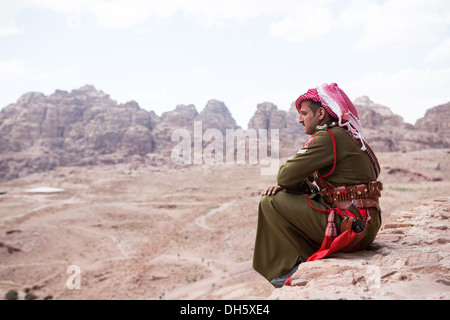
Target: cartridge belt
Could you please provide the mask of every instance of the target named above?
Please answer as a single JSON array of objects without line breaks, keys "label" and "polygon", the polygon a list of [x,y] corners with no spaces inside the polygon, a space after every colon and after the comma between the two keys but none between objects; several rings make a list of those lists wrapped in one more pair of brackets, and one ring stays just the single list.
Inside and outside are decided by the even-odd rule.
[{"label": "cartridge belt", "polygon": [[327,188],[323,188],[320,192],[323,197],[325,202],[329,204],[334,208],[346,209],[352,202],[359,208],[364,208],[375,207],[380,210],[378,198],[381,196],[381,191],[384,187],[380,181],[373,181],[366,184],[362,184],[349,186],[338,186],[333,189]]}]

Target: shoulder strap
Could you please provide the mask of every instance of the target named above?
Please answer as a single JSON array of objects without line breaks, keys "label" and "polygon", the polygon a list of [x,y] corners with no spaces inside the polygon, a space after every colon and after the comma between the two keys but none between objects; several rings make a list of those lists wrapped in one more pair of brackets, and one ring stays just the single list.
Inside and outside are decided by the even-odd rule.
[{"label": "shoulder strap", "polygon": [[337,156],[336,143],[334,135],[330,129],[327,129],[328,132],[332,141],[333,152],[334,160],[332,169],[327,174],[321,175],[320,175],[318,171],[314,172],[313,177],[314,175],[314,180],[315,180],[320,189],[322,189],[326,188],[332,195],[334,187],[327,183],[323,178],[327,177],[333,173],[335,169],[337,160]]},{"label": "shoulder strap", "polygon": [[321,175],[320,174],[318,175],[322,178],[328,177],[332,173],[334,172],[337,160],[336,142],[335,139],[334,135],[330,129],[327,129],[327,130],[330,135],[332,143],[334,160],[332,169],[327,174]]},{"label": "shoulder strap", "polygon": [[376,181],[381,171],[381,169],[377,158],[375,154],[367,142],[365,142],[366,148],[365,152],[368,157],[370,161],[373,173],[374,179],[372,180]]},{"label": "shoulder strap", "polygon": [[[373,179],[375,182],[377,180],[381,170],[378,160],[375,154],[367,142],[368,141],[364,141],[365,143],[366,148],[365,153],[367,156],[369,160],[369,162],[371,166],[372,171]],[[362,147],[362,143],[360,139],[357,139],[351,135],[351,133],[346,130],[345,129],[340,127],[343,130],[356,142],[358,146]]]}]

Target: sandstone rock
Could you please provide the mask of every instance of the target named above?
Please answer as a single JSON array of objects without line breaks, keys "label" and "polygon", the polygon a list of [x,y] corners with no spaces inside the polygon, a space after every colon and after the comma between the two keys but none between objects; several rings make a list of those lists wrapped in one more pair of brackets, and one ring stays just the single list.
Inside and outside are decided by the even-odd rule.
[{"label": "sandstone rock", "polygon": [[426,203],[409,211],[398,211],[392,214],[384,224],[370,250],[365,250],[352,253],[337,253],[325,259],[300,264],[298,271],[292,277],[292,281],[296,286],[275,289],[269,299],[450,299],[450,240],[446,232],[450,225],[450,197],[445,197]]},{"label": "sandstone rock", "polygon": [[286,112],[277,109],[277,106],[269,102],[265,102],[257,105],[257,109],[254,115],[250,120],[248,124],[248,128],[257,129],[281,129],[286,127]]},{"label": "sandstone rock", "polygon": [[[401,116],[396,115],[387,107],[373,102],[366,96],[355,99],[354,104],[363,125],[363,133],[370,146],[377,152],[411,151],[434,148],[448,148],[450,144],[448,130],[449,130],[450,104],[439,106],[430,110],[423,119],[419,119],[416,126],[404,122]],[[255,113],[248,124],[248,128],[259,129],[280,129],[280,151],[282,157],[292,156],[303,144],[307,139],[302,127],[298,122],[299,116],[293,102],[288,112],[280,110],[269,101],[258,105]]]},{"label": "sandstone rock", "polygon": [[391,125],[392,126],[403,126],[404,123],[402,117],[394,114],[388,107],[377,104],[370,100],[370,98],[366,96],[361,96],[363,97],[356,98],[353,102],[358,112],[359,117],[363,125],[363,128],[367,128],[376,129],[381,126]]},{"label": "sandstone rock", "polygon": [[235,121],[230,112],[223,102],[216,100],[209,100],[205,107],[195,119],[195,121],[201,121],[203,130],[210,129],[216,129],[220,130],[224,135],[227,129],[234,129],[238,128]]},{"label": "sandstone rock", "polygon": [[415,129],[421,132],[427,132],[430,138],[426,143],[434,148],[447,148],[450,144],[450,101],[449,103],[443,104],[427,110],[425,116],[422,118],[417,120],[415,125]]},{"label": "sandstone rock", "polygon": [[[0,181],[16,178],[35,172],[51,170],[59,166],[78,165],[94,165],[100,163],[120,163],[126,161],[127,157],[135,155],[143,157],[147,154],[159,154],[169,162],[172,148],[177,142],[171,142],[171,136],[175,129],[186,129],[194,142],[194,122],[201,123],[203,133],[208,129],[216,129],[225,134],[226,129],[239,129],[225,104],[217,100],[210,100],[199,114],[194,105],[179,105],[172,111],[165,112],[159,118],[154,112],[141,109],[135,101],[119,104],[90,84],[70,92],[59,90],[48,96],[35,92],[25,93],[18,101],[3,108],[0,113]],[[387,107],[374,103],[367,97],[359,97],[354,102],[363,123],[364,136],[375,151],[412,151],[422,149],[450,147],[449,122],[449,103],[430,109],[423,119],[418,120],[415,126],[404,123],[402,118],[396,115]],[[302,125],[298,123],[299,115],[293,103],[288,111],[279,110],[273,103],[265,102],[258,105],[255,113],[249,122],[248,128],[256,130],[268,130],[268,156],[271,152],[270,137],[272,130],[279,130],[279,157],[291,157],[309,138],[304,134]],[[210,141],[203,141],[203,148],[207,147]]]},{"label": "sandstone rock", "polygon": [[[34,172],[50,170],[60,165],[89,164],[95,164],[99,162],[123,162],[126,155],[133,154],[144,155],[154,150],[153,138],[151,132],[156,123],[154,114],[141,109],[136,102],[132,101],[119,105],[102,92],[97,90],[92,86],[86,85],[69,93],[61,90],[56,90],[54,94],[47,97],[40,93],[28,93],[19,98],[16,104],[12,104],[1,110],[0,117],[0,180],[9,179],[25,175]],[[106,160],[104,155],[110,155],[114,160]]]},{"label": "sandstone rock", "polygon": [[[194,143],[194,127],[196,122],[201,130],[201,135],[208,129],[214,129],[219,130],[224,138],[226,133],[226,129],[239,129],[229,110],[223,102],[216,100],[210,100],[202,111],[198,113],[194,105],[178,105],[175,110],[163,113],[160,122],[156,124],[152,132],[155,143],[155,151],[167,156],[170,160],[170,152],[173,147],[178,141],[171,142],[171,137],[173,132],[178,129],[187,130],[191,138],[192,147]],[[203,136],[201,136],[203,142],[203,148],[210,141],[203,141]]]},{"label": "sandstone rock", "polygon": [[192,131],[193,129],[193,120],[197,117],[198,113],[194,105],[177,105],[175,110],[166,112],[162,114],[159,122],[155,126],[152,133],[154,137],[156,151],[160,151],[166,148],[170,145],[171,141],[171,135],[174,130],[180,128],[186,129]]},{"label": "sandstone rock", "polygon": [[261,129],[265,129],[269,131],[273,129],[279,129],[280,145],[280,157],[286,157],[291,156],[308,140],[303,130],[303,127],[298,123],[299,115],[293,103],[290,109],[288,112],[282,110],[278,110],[277,106],[269,102],[265,102],[257,105],[257,110],[254,115],[249,121],[248,128],[257,130]]},{"label": "sandstone rock", "polygon": [[450,132],[450,101],[449,103],[443,104],[427,110],[425,116],[422,118],[417,120],[415,126],[419,130],[434,132],[438,132],[448,136]]},{"label": "sandstone rock", "polygon": [[449,137],[450,103],[445,104],[431,109],[427,112],[424,118],[418,120],[415,126],[404,122],[400,116],[393,114],[389,108],[373,102],[366,96],[355,99],[354,104],[357,110],[362,123],[365,136],[367,140],[373,149],[380,152],[403,151],[413,151],[422,149],[439,148],[448,148],[450,145]]}]

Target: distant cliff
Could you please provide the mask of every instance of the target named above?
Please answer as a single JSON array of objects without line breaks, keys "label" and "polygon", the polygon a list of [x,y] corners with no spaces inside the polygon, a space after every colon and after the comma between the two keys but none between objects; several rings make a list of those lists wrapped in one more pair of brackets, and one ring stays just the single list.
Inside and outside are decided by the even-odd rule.
[{"label": "distant cliff", "polygon": [[[135,101],[119,104],[90,84],[70,92],[59,90],[48,96],[36,92],[26,93],[15,103],[4,107],[0,113],[0,181],[12,179],[35,172],[50,170],[59,166],[109,164],[124,162],[130,157],[142,157],[154,164],[170,160],[170,151],[174,144],[171,140],[172,131],[182,128],[193,134],[195,121],[201,121],[203,132],[208,129],[216,129],[223,133],[228,129],[239,129],[225,103],[211,99],[199,114],[194,105],[179,105],[172,111],[165,112],[159,117],[154,112],[142,109]],[[376,151],[407,151],[428,148],[450,148],[449,131],[450,103],[429,109],[423,119],[418,120],[415,126],[403,122],[402,118],[392,113],[389,108],[375,104],[366,96],[354,100],[362,121],[366,138]],[[298,114],[293,104],[289,111],[280,110],[271,102],[259,103],[255,113],[248,125],[249,129],[279,129],[280,137],[280,153],[281,157],[293,155],[307,139],[298,121]]]},{"label": "distant cliff", "polygon": [[450,147],[449,123],[450,117],[450,103],[432,108],[427,110],[425,116],[417,121],[415,125],[405,123],[401,117],[392,113],[392,111],[387,107],[373,103],[367,96],[355,99],[354,103],[362,122],[365,136],[374,150],[387,152],[394,151],[411,151],[423,149],[438,148],[446,148]]},{"label": "distant cliff", "polygon": [[108,164],[124,162],[130,156],[143,156],[154,153],[159,153],[170,148],[172,131],[178,128],[184,128],[192,132],[194,121],[202,121],[203,129],[216,128],[223,131],[227,128],[238,128],[227,107],[221,102],[212,99],[200,114],[193,105],[178,105],[174,111],[167,112],[158,117],[154,112],[141,109],[135,101],[119,104],[107,95],[90,85],[69,92],[59,90],[49,96],[34,92],[25,94],[14,104],[8,105],[0,111],[0,181],[14,178],[35,172],[50,170],[58,166]]},{"label": "distant cliff", "polygon": [[[425,117],[417,121],[416,126],[404,122],[402,117],[396,115],[387,107],[372,102],[367,96],[355,99],[354,103],[363,126],[363,132],[366,139],[374,150],[379,152],[410,151],[434,148],[450,148],[450,102],[427,110]],[[293,104],[288,112],[279,110],[274,104],[266,102],[258,105],[257,110],[249,123],[249,128],[280,128],[280,143],[283,156],[289,156],[295,148],[299,148],[306,141],[302,126],[298,124],[299,116]]]},{"label": "distant cliff", "polygon": [[262,129],[279,129],[279,134],[280,138],[279,142],[280,146],[280,153],[281,157],[294,155],[306,141],[307,139],[306,135],[303,130],[303,126],[299,122],[299,115],[293,103],[288,112],[278,109],[273,103],[265,102],[257,105],[257,109],[254,115],[249,121],[248,128],[257,130]]}]

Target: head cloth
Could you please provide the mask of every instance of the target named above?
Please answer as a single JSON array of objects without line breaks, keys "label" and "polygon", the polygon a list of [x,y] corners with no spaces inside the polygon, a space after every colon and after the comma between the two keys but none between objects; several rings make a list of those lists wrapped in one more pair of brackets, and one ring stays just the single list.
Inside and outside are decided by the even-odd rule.
[{"label": "head cloth", "polygon": [[362,126],[356,109],[353,104],[343,90],[339,88],[336,83],[332,83],[329,85],[325,83],[315,88],[309,89],[306,93],[299,96],[295,103],[298,112],[300,113],[301,102],[305,100],[312,100],[316,102],[320,102],[327,112],[334,118],[338,119],[338,125],[342,127],[346,127],[353,137],[360,140],[362,144],[362,150],[366,150],[365,141],[362,132]]}]

